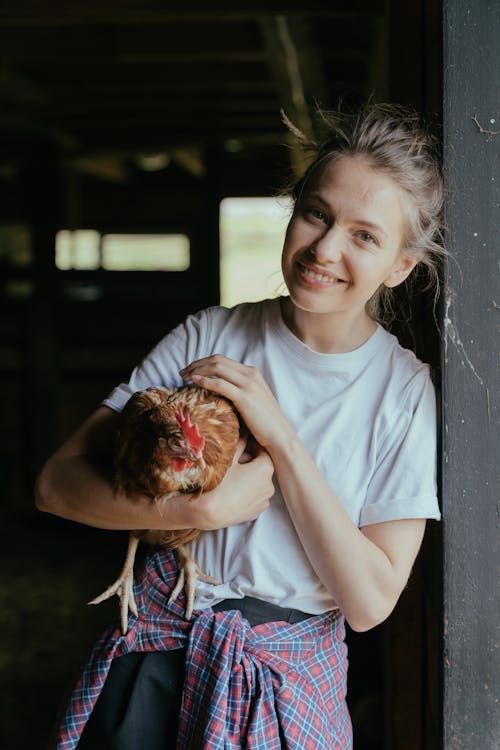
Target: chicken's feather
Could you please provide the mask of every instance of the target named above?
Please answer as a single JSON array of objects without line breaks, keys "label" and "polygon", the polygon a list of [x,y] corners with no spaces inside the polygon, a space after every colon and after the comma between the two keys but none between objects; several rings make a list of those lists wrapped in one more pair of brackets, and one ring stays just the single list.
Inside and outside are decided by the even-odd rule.
[{"label": "chicken's feather", "polygon": [[[144,494],[156,501],[171,493],[208,491],[217,486],[223,478],[232,462],[239,437],[239,421],[233,406],[224,398],[204,389],[192,385],[179,388],[149,388],[133,395],[124,408],[118,433],[115,454],[115,492],[122,491],[129,495]],[[191,467],[179,472],[174,470],[168,449],[162,454],[158,452],[158,439],[168,441],[169,436],[176,436],[182,429],[175,415],[179,410],[195,424],[204,440],[202,460],[193,463]],[[159,543],[174,547],[196,538],[200,532],[194,529],[162,532],[153,531],[145,532],[143,538],[152,543]]]}]

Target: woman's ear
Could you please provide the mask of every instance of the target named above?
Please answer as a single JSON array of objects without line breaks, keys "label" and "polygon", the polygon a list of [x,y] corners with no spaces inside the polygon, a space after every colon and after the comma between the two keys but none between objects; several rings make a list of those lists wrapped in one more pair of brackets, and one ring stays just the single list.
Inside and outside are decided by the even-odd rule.
[{"label": "woman's ear", "polygon": [[391,272],[384,282],[383,282],[386,287],[393,288],[404,282],[411,272],[421,259],[421,256],[410,256],[401,254],[395,263]]}]

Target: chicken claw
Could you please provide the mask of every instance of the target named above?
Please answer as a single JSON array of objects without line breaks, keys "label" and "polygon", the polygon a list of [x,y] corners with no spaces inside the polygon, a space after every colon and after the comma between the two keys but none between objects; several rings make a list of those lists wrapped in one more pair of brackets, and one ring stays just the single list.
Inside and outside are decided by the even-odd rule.
[{"label": "chicken claw", "polygon": [[185,615],[186,620],[190,620],[193,613],[196,587],[196,581],[199,580],[217,585],[221,583],[219,580],[212,577],[203,572],[197,564],[188,554],[184,546],[179,545],[176,549],[178,559],[179,573],[176,584],[169,597],[168,604],[170,604],[176,600],[183,587],[185,588],[186,596],[187,597]]},{"label": "chicken claw", "polygon": [[139,541],[139,537],[131,533],[125,562],[117,580],[112,584],[102,593],[87,604],[97,605],[116,594],[120,600],[120,617],[122,633],[125,635],[128,629],[128,611],[138,618],[138,612],[133,593],[133,568],[135,556]]}]

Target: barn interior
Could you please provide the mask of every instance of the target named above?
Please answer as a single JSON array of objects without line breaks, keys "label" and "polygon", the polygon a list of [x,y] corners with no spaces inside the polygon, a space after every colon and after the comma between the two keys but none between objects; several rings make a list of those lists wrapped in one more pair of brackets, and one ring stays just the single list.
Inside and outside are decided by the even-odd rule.
[{"label": "barn interior", "polygon": [[[113,579],[126,542],[126,532],[106,532],[42,515],[34,509],[33,483],[42,463],[167,331],[192,311],[220,302],[220,203],[227,197],[274,197],[304,167],[304,156],[282,121],[281,110],[304,132],[315,135],[314,109],[356,105],[370,98],[412,105],[439,123],[441,103],[441,4],[418,0],[403,4],[386,0],[344,0],[262,3],[188,2],[179,7],[159,2],[77,0],[45,4],[3,2],[0,13],[0,361],[2,432],[0,455],[2,534],[0,579],[2,747],[43,747],[65,694],[98,634],[116,614],[115,601],[90,609],[84,604]],[[388,622],[367,634],[348,633],[351,665],[349,696],[357,750],[430,750],[439,746],[440,532],[429,524],[424,549],[405,594]],[[189,253],[177,267],[118,268],[105,260],[106,237],[135,236],[181,236],[188,239]],[[438,367],[439,347],[430,300],[415,300],[411,324],[400,331],[421,357]],[[98,237],[97,259],[86,265],[56,251],[56,243],[86,230]]]}]

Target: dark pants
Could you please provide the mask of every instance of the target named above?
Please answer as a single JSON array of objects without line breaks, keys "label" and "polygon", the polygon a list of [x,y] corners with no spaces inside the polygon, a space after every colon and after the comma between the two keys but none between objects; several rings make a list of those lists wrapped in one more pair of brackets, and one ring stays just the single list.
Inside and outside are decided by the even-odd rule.
[{"label": "dark pants", "polygon": [[[113,661],[104,686],[79,742],[77,750],[170,750],[175,750],[184,676],[186,649],[163,652],[133,653],[118,658]],[[297,622],[312,616],[295,610],[285,609],[254,599],[246,598],[242,600],[226,600],[214,606],[213,610],[239,609],[252,626],[271,621]]]},{"label": "dark pants", "polygon": [[182,693],[186,649],[165,652],[133,653],[114,659],[102,691],[78,744],[78,750],[164,750],[175,748]]}]

